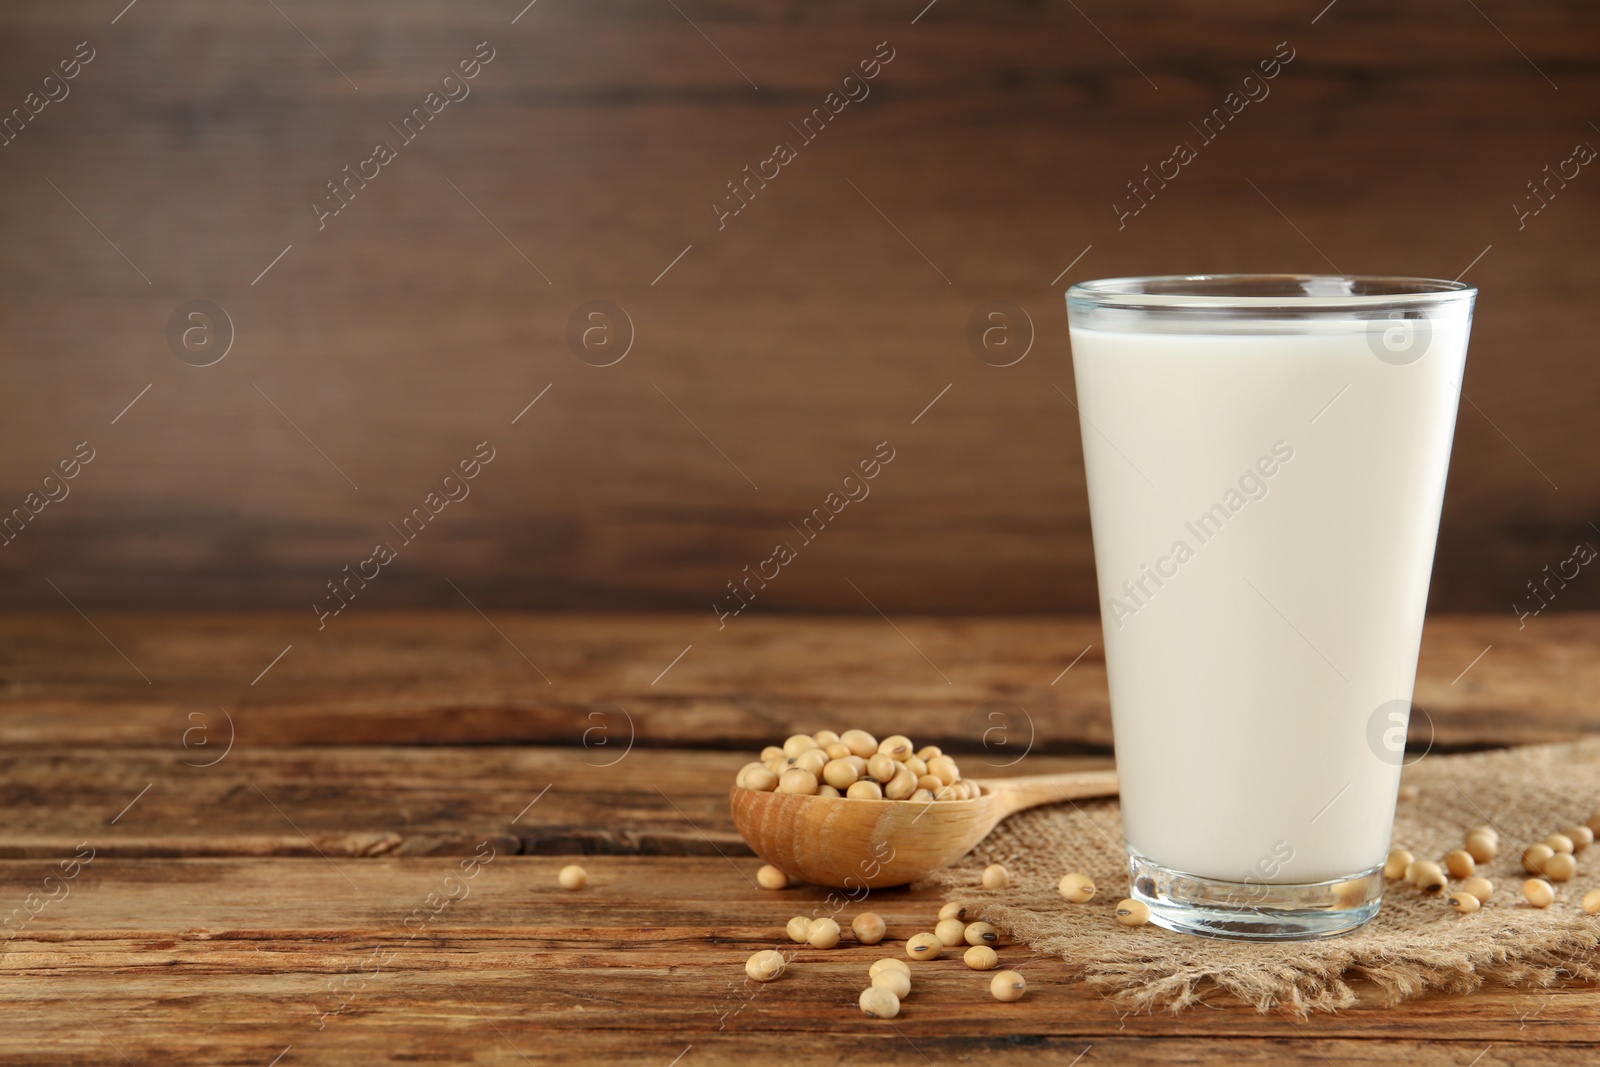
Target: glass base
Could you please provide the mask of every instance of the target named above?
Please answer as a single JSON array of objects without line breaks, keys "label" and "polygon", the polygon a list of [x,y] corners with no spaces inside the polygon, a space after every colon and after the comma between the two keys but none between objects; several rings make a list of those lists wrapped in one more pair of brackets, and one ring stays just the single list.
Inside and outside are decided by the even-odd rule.
[{"label": "glass base", "polygon": [[1344,878],[1309,884],[1275,884],[1218,880],[1167,869],[1129,849],[1131,896],[1150,907],[1150,922],[1169,930],[1215,938],[1248,941],[1287,941],[1323,939],[1349,933],[1368,923],[1380,909],[1383,884],[1382,865]]}]

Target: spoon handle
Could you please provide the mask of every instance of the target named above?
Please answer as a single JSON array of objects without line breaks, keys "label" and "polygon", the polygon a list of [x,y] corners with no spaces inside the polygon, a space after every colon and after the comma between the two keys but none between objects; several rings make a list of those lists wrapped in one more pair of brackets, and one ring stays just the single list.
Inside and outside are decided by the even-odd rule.
[{"label": "spoon handle", "polygon": [[1108,769],[984,780],[980,784],[997,799],[1006,815],[1045,803],[1117,796],[1119,786],[1115,768]]}]

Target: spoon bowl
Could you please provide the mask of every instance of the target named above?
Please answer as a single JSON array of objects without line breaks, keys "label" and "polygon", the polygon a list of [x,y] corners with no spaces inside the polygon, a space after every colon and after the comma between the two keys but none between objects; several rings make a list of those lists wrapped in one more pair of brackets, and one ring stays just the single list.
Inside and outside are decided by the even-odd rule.
[{"label": "spoon bowl", "polygon": [[757,855],[794,878],[815,884],[847,889],[892,887],[912,883],[957,861],[985,838],[1001,820],[1017,811],[1047,803],[1113,796],[1119,791],[1115,769],[1108,769],[979,781],[980,796],[970,800],[927,802],[853,799],[753,791],[735,786],[729,794],[735,827]]}]

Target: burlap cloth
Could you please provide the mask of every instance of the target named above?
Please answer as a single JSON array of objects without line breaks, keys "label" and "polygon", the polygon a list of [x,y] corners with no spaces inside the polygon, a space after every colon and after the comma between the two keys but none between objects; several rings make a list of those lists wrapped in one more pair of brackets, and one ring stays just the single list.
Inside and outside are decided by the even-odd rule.
[{"label": "burlap cloth", "polygon": [[[1356,933],[1318,942],[1257,945],[1173,933],[1152,925],[1127,929],[1113,922],[1112,907],[1128,892],[1119,808],[1115,800],[1055,804],[1015,814],[965,859],[933,880],[1035,953],[1061,956],[1088,985],[1126,1010],[1177,1009],[1229,994],[1259,1008],[1302,1015],[1352,1006],[1359,998],[1350,981],[1365,978],[1364,995],[1390,1005],[1430,990],[1469,992],[1489,981],[1511,985],[1546,985],[1560,978],[1600,979],[1600,916],[1585,916],[1578,904],[1585,892],[1600,885],[1600,843],[1578,854],[1578,874],[1567,884],[1556,883],[1556,902],[1546,910],[1534,909],[1522,897],[1521,850],[1563,826],[1585,822],[1600,799],[1600,740],[1453,756],[1429,755],[1405,771],[1392,844],[1434,860],[1462,844],[1464,830],[1491,820],[1501,833],[1500,853],[1478,871],[1496,884],[1492,899],[1473,915],[1456,914],[1441,897],[1428,897],[1401,882],[1388,882],[1380,914]],[[1072,870],[1090,874],[1100,891],[1088,905],[1068,904],[1056,891],[1059,877]],[[988,892],[979,883],[979,872],[989,863],[1004,863],[1012,877],[1008,889]],[[1015,949],[1002,962],[1020,962]]]}]

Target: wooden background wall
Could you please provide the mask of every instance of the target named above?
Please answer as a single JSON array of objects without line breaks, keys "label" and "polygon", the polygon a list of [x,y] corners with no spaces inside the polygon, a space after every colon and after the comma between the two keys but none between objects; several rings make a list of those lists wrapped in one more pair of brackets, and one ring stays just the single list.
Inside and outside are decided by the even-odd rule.
[{"label": "wooden background wall", "polygon": [[[1600,366],[1594,358],[1600,272],[1600,167],[1588,166],[1520,229],[1512,204],[1581,142],[1600,147],[1600,8],[1578,1],[1518,5],[1496,0],[1180,3],[674,0],[312,3],[307,0],[54,0],[0,8],[0,106],[11,112],[86,40],[95,57],[0,152],[0,506],[14,507],[85,440],[96,457],[0,554],[6,604],[67,611],[50,582],[84,606],[244,605],[305,609],[346,564],[354,565],[481,440],[496,459],[362,595],[376,605],[461,605],[451,581],[481,606],[702,609],[885,440],[894,462],[762,596],[767,609],[924,611],[1095,610],[1077,418],[1061,293],[1073,280],[1139,272],[1285,270],[1458,276],[1482,287],[1434,583],[1434,608],[1504,610],[1600,522]],[[1161,158],[1283,41],[1294,61],[1148,208],[1119,231],[1111,206],[1128,180]],[[753,166],[883,41],[895,56],[823,133],[720,230],[709,204],[747,163]],[[309,205],[346,164],[353,166],[484,40],[494,60],[321,231]],[[996,298],[1025,307],[1037,329],[1028,357],[1004,369],[979,361],[964,337],[973,309]],[[579,360],[565,341],[569,315],[591,299],[625,307],[637,337],[623,361],[602,369]],[[236,337],[222,362],[198,368],[176,358],[165,333],[175,308],[201,297],[225,308]],[[1600,578],[1584,575],[1555,606],[1600,606]]]}]

